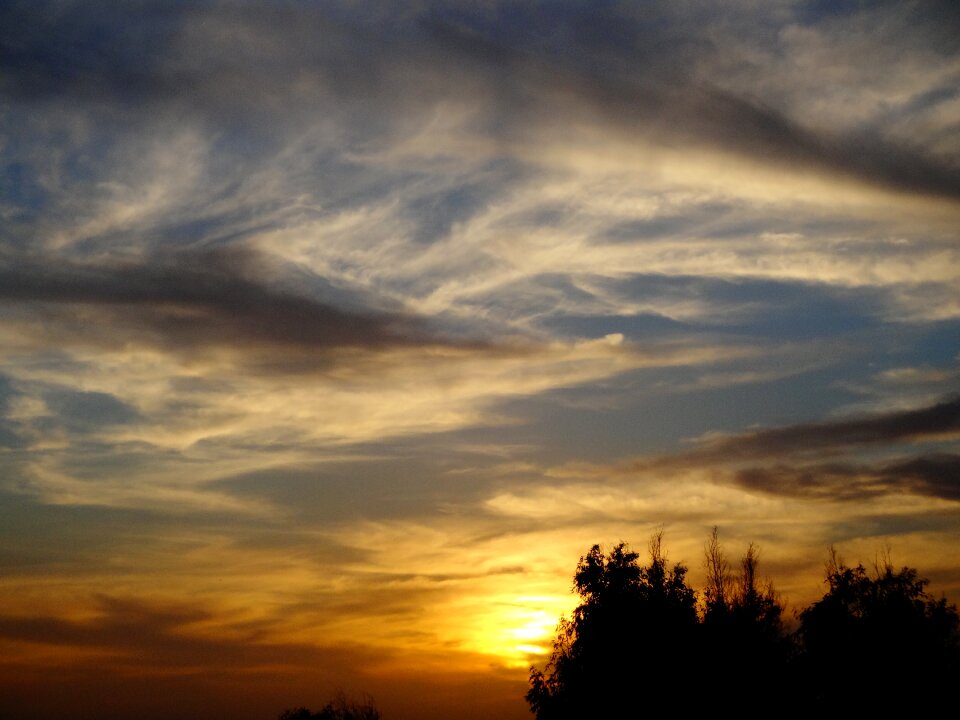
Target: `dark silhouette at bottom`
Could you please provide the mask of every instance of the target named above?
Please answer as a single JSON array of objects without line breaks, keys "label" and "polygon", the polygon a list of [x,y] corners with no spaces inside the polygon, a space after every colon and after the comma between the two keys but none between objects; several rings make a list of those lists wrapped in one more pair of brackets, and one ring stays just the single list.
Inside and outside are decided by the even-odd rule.
[{"label": "dark silhouette at bottom", "polygon": [[927,580],[919,577],[917,570],[905,566],[897,572],[887,556],[876,563],[872,577],[862,565],[847,567],[835,552],[831,552],[826,581],[829,589],[823,598],[800,613],[798,673],[806,688],[803,697],[809,710],[829,708],[846,713],[899,713],[938,708],[942,711],[955,706],[957,691],[960,687],[960,652],[958,648],[958,616],[956,607],[926,593]]},{"label": "dark silhouette at bottom", "polygon": [[320,710],[315,713],[304,707],[285,710],[279,715],[278,720],[381,720],[381,715],[371,698],[367,697],[360,701],[350,699],[343,693],[339,693]]},{"label": "dark silhouette at bottom", "polygon": [[799,628],[791,635],[783,624],[783,607],[772,585],[758,577],[758,549],[750,544],[737,572],[731,572],[715,531],[705,547],[706,586],[699,596],[685,584],[686,566],[667,564],[658,532],[649,545],[650,564],[639,565],[638,555],[621,542],[605,555],[597,544],[578,562],[573,587],[582,600],[569,619],[561,618],[551,658],[544,671],[532,667],[527,702],[538,720],[634,718],[662,712],[690,716],[729,710],[738,717],[806,717],[825,712],[860,717],[867,713],[912,712],[951,707],[960,682],[960,618],[955,607],[930,596],[915,568],[894,569],[887,554],[871,576],[861,564],[851,569],[833,552],[825,574],[828,590],[823,598],[798,614]]}]

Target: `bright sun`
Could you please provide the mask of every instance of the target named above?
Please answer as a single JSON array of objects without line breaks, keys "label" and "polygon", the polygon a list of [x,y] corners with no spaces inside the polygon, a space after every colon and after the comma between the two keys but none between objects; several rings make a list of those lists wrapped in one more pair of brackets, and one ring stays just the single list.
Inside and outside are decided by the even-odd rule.
[{"label": "bright sun", "polygon": [[476,650],[484,654],[495,656],[508,667],[526,667],[540,662],[542,658],[550,653],[559,617],[569,611],[570,598],[546,596],[500,597],[492,606],[492,610],[480,618],[470,643]]}]

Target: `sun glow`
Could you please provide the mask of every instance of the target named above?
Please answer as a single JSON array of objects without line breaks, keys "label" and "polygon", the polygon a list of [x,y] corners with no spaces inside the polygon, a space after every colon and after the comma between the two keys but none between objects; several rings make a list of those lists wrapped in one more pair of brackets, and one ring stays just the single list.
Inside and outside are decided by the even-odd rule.
[{"label": "sun glow", "polygon": [[545,596],[524,596],[520,597],[505,597],[492,604],[493,609],[479,620],[479,626],[468,642],[472,647],[485,655],[496,656],[505,666],[513,668],[528,667],[532,664],[542,663],[542,659],[550,653],[559,617],[569,611],[570,598]]}]

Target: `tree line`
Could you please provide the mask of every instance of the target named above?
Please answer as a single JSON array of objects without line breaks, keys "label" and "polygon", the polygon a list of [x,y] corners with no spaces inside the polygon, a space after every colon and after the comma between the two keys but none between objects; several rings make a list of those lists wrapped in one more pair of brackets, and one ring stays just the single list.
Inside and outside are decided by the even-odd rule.
[{"label": "tree line", "polygon": [[311,712],[307,707],[299,707],[285,710],[280,713],[277,720],[381,720],[381,715],[372,698],[365,696],[360,699],[352,698],[340,691],[317,712]]},{"label": "tree line", "polygon": [[543,671],[532,667],[526,700],[538,720],[564,720],[576,718],[635,718],[662,711],[683,716],[724,711],[747,719],[775,714],[790,717],[822,713],[919,712],[951,707],[960,683],[960,621],[956,607],[927,593],[927,581],[912,567],[895,568],[886,552],[870,572],[861,564],[850,567],[832,550],[827,564],[825,596],[797,613],[793,631],[784,622],[784,607],[772,584],[759,577],[757,548],[751,544],[736,567],[731,567],[715,531],[705,544],[706,583],[699,594],[687,584],[687,567],[681,563],[670,565],[663,550],[661,532],[651,538],[647,565],[623,542],[606,553],[596,544],[577,564],[573,585],[581,601],[569,618],[561,618],[550,659]]}]

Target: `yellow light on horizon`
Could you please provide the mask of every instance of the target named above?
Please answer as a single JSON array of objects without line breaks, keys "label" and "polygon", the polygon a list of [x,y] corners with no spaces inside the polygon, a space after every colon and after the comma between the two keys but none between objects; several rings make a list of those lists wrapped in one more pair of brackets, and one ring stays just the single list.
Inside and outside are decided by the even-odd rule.
[{"label": "yellow light on horizon", "polygon": [[550,653],[558,621],[561,615],[569,611],[570,597],[522,596],[518,597],[503,597],[493,604],[491,612],[478,618],[478,624],[465,643],[472,649],[485,655],[496,657],[505,666],[511,668],[527,668]]}]

